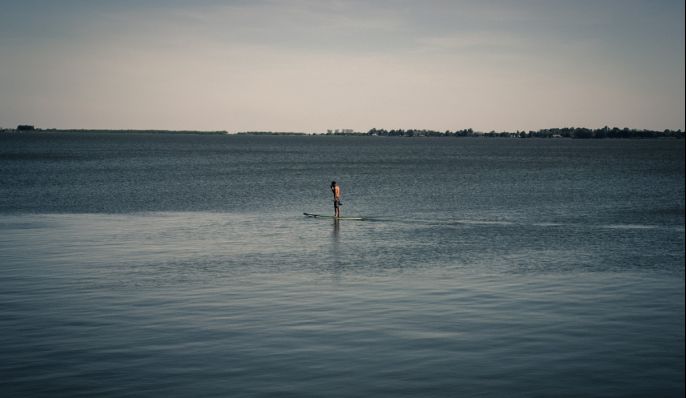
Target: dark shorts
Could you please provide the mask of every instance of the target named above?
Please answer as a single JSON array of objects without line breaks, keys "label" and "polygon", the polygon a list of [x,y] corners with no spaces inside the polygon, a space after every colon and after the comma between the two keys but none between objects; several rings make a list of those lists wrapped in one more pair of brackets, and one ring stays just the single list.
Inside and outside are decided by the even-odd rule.
[{"label": "dark shorts", "polygon": [[339,208],[341,205],[341,204],[340,200],[334,200],[334,206],[335,208]]}]

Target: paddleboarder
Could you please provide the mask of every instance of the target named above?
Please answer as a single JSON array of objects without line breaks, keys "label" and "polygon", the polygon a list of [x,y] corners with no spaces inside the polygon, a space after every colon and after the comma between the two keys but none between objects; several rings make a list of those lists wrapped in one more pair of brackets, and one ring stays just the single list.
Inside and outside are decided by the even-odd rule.
[{"label": "paddleboarder", "polygon": [[340,208],[341,204],[340,200],[341,196],[340,186],[337,185],[336,181],[332,181],[331,184],[331,189],[333,196],[334,207],[335,213],[335,217],[338,218],[340,217]]}]

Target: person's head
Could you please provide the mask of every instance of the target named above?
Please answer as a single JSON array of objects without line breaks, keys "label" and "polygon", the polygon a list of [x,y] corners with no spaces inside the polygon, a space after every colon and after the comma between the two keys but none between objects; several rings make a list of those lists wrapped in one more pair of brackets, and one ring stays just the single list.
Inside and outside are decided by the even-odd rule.
[{"label": "person's head", "polygon": [[336,185],[336,181],[332,181],[331,183],[331,187],[335,187]]}]

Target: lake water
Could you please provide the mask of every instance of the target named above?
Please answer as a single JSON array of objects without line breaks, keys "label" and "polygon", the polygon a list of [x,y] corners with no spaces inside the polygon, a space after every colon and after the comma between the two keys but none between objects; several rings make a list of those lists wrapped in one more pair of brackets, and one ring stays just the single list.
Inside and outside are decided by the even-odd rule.
[{"label": "lake water", "polygon": [[[3,396],[318,397],[471,397],[684,396],[684,140],[612,140],[342,137],[296,137],[151,134],[25,133],[0,135],[0,390]],[[303,217],[302,212],[332,214],[330,180],[342,185],[343,216],[365,216],[367,221],[335,221]]]}]

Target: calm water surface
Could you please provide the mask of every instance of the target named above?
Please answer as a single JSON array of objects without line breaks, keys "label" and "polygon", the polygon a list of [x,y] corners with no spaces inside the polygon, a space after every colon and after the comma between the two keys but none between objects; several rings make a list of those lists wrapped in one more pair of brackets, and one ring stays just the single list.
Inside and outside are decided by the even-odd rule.
[{"label": "calm water surface", "polygon": [[[273,396],[419,396],[568,397],[684,396],[684,142],[675,140],[617,140],[413,139],[370,137],[271,137],[140,134],[0,134],[0,389],[4,396],[184,396],[250,397]],[[328,184],[335,178],[343,188],[343,215],[365,215],[367,222],[340,222],[302,217],[302,212],[332,213]]]}]

